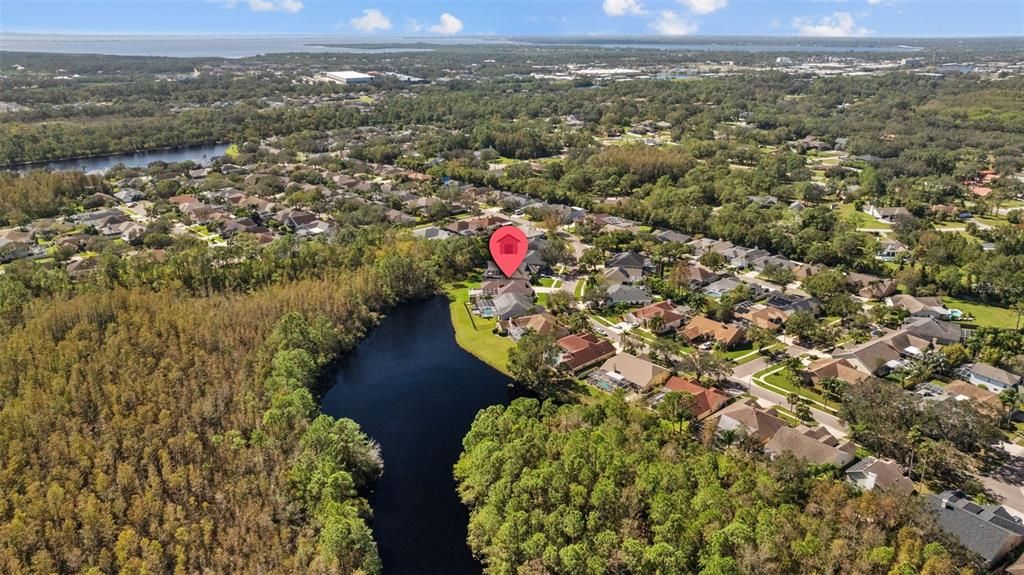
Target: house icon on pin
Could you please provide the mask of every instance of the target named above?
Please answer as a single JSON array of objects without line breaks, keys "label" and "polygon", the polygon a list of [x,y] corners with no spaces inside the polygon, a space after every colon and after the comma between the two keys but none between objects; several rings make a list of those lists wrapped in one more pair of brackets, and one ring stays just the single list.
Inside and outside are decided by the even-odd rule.
[{"label": "house icon on pin", "polygon": [[510,236],[506,236],[497,241],[501,255],[513,255],[518,254],[520,241],[514,237]]}]

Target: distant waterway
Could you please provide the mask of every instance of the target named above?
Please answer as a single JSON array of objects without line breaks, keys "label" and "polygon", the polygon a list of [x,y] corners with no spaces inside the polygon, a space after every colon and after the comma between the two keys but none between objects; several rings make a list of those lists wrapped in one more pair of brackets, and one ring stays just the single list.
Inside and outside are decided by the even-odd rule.
[{"label": "distant waterway", "polygon": [[385,470],[370,499],[374,514],[371,524],[381,554],[384,575],[480,575],[483,566],[473,558],[466,543],[468,514],[458,497],[452,469],[461,452],[462,441],[479,409],[510,402],[509,379],[459,347],[455,340],[447,299],[441,295],[425,302],[406,304],[395,309],[337,367],[331,378],[332,385],[322,398],[321,410],[331,416],[352,418],[381,446]]},{"label": "distant waterway", "polygon": [[[349,39],[339,36],[295,36],[291,35],[265,36],[136,35],[111,35],[6,33],[0,35],[0,50],[16,52],[33,52],[130,56],[197,57],[213,57],[238,58],[280,53],[385,53],[411,51],[430,51],[421,47],[382,47],[329,46]],[[11,64],[17,64],[16,56],[10,56]],[[402,41],[393,39],[388,42]]]},{"label": "distant waterway", "polygon": [[153,162],[160,161],[169,163],[182,162],[190,160],[203,165],[208,164],[214,157],[223,155],[229,144],[211,144],[205,145],[108,155],[74,159],[61,160],[23,165],[12,167],[17,170],[48,169],[54,171],[62,170],[103,171],[120,164],[130,167],[145,167]]}]

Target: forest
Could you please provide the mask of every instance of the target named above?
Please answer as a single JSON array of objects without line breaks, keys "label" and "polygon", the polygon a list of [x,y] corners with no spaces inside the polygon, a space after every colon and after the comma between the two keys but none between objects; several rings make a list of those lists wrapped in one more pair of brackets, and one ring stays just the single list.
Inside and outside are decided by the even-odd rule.
[{"label": "forest", "polygon": [[[354,422],[317,414],[318,373],[325,364],[352,347],[391,305],[435,293],[436,283],[428,245],[381,236],[323,247],[337,258],[303,266],[301,275],[282,273],[271,282],[256,281],[240,267],[222,266],[217,274],[236,274],[233,283],[193,278],[201,296],[181,283],[164,283],[160,278],[189,261],[172,259],[129,281],[100,280],[68,292],[14,273],[0,277],[0,293],[21,295],[21,306],[6,310],[6,333],[0,339],[0,569],[6,573],[242,573],[378,573],[381,566],[367,521],[372,514],[364,499],[381,469],[380,453]],[[264,264],[284,271],[297,254],[267,251]]]},{"label": "forest", "polygon": [[479,413],[464,441],[464,453],[454,468],[461,498],[470,509],[469,546],[484,562],[487,575],[626,573],[772,574],[817,573],[915,573],[932,575],[975,572],[965,556],[937,530],[921,499],[874,491],[857,496],[827,468],[815,469],[787,456],[768,463],[745,451],[743,437],[733,437],[734,446],[718,445],[726,450],[713,452],[714,433],[701,441],[671,421],[628,405],[619,395],[597,405],[562,405],[530,399],[515,400],[510,407],[494,406]]}]

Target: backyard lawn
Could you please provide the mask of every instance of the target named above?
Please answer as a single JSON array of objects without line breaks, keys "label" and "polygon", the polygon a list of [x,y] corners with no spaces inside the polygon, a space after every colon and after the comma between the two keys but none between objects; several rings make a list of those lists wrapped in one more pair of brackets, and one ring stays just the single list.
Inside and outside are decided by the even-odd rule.
[{"label": "backyard lawn", "polygon": [[1005,308],[973,302],[946,296],[943,300],[947,308],[958,309],[975,318],[973,321],[963,322],[969,324],[975,324],[979,326],[1009,329],[1016,329],[1017,315],[1015,311]]},{"label": "backyard lawn", "polygon": [[839,211],[840,217],[847,218],[854,222],[857,227],[864,228],[882,230],[890,230],[892,226],[888,224],[879,221],[865,212],[856,210],[854,204],[841,204]]},{"label": "backyard lawn", "polygon": [[515,345],[510,339],[497,336],[492,333],[497,321],[493,319],[486,319],[471,315],[468,306],[468,284],[456,283],[445,286],[450,302],[450,313],[458,345],[481,360],[503,373],[508,374],[507,365],[509,350]]}]

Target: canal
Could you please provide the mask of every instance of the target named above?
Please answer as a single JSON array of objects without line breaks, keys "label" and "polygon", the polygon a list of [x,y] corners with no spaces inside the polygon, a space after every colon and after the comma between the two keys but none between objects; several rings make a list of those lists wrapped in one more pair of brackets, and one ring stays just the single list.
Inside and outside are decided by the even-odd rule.
[{"label": "canal", "polygon": [[406,304],[393,310],[359,346],[336,366],[320,408],[334,417],[348,417],[359,423],[364,431],[381,445],[385,471],[369,501],[374,511],[372,527],[379,546],[385,575],[480,575],[482,568],[472,557],[466,543],[468,514],[457,497],[452,468],[461,451],[461,442],[479,409],[510,402],[509,379],[460,348],[455,340],[446,297],[439,296],[425,302]]}]

